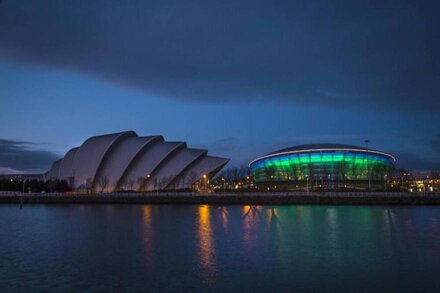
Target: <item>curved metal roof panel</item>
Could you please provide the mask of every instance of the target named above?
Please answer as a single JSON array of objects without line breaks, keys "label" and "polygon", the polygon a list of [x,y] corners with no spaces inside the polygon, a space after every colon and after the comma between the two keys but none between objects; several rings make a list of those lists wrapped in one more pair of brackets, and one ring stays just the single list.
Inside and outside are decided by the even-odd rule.
[{"label": "curved metal roof panel", "polygon": [[160,142],[154,144],[150,147],[142,154],[139,155],[136,160],[129,167],[123,177],[120,181],[118,187],[125,189],[129,189],[138,190],[142,184],[140,181],[140,178],[145,178],[149,175],[153,173],[155,169],[159,166],[161,162],[171,154],[178,149],[186,147],[186,143],[182,142]]},{"label": "curved metal roof panel", "polygon": [[214,176],[221,168],[229,162],[229,159],[211,156],[203,156],[188,168],[176,177],[173,181],[168,187],[170,189],[179,189],[188,188],[201,178],[206,174],[209,174],[210,177]]},{"label": "curved metal roof panel", "polygon": [[75,155],[79,147],[77,147],[69,150],[64,157],[61,163],[60,169],[59,176],[61,180],[68,180],[69,177],[73,177],[74,176],[73,171],[73,163]]},{"label": "curved metal roof panel", "polygon": [[[139,152],[151,143],[155,141],[163,141],[162,136],[150,136],[148,137],[127,137],[120,141],[109,153],[103,161],[99,172],[96,176],[97,184],[95,187],[96,190],[113,191],[124,172]],[[109,183],[105,186],[100,184],[100,179],[105,177]]]},{"label": "curved metal roof panel", "polygon": [[162,189],[165,189],[182,171],[194,161],[200,157],[207,154],[207,150],[197,149],[182,149],[177,152],[173,154],[164,161],[157,169],[152,175],[147,182],[145,186],[145,190],[155,190],[158,186]]},{"label": "curved metal roof panel", "polygon": [[75,178],[75,188],[87,185],[89,181],[94,182],[96,174],[105,156],[112,146],[120,140],[126,137],[130,137],[137,136],[136,132],[130,131],[125,132],[103,135],[92,137],[85,141],[77,151],[73,163],[73,170]]},{"label": "curved metal roof panel", "polygon": [[45,180],[50,180],[50,179],[54,180],[55,179],[59,179],[59,173],[61,164],[63,159],[60,159],[56,161],[52,164],[51,170],[50,168],[48,175],[47,173],[47,178],[45,175]]}]

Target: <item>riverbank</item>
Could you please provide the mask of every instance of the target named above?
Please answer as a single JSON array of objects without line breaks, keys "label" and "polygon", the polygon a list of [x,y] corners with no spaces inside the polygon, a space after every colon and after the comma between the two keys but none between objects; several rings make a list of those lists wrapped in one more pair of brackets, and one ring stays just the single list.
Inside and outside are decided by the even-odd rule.
[{"label": "riverbank", "polygon": [[0,192],[0,204],[117,204],[186,204],[255,205],[311,204],[336,205],[440,205],[440,194],[436,193],[396,193],[374,192],[370,193],[366,192],[328,192],[312,193],[300,192],[266,193],[178,193],[171,192],[165,193],[121,193],[99,194],[60,194],[56,193],[40,194],[26,194],[7,192]]}]

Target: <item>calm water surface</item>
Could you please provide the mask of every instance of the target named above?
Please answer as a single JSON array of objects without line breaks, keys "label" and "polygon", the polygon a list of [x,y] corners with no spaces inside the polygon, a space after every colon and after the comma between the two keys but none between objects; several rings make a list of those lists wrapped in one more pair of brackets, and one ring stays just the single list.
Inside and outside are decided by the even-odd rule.
[{"label": "calm water surface", "polygon": [[20,210],[17,205],[1,205],[0,210],[0,288],[3,292],[8,290],[109,291],[133,290],[160,291],[248,291],[296,291],[417,292],[440,292],[440,207],[377,207],[355,206],[232,206],[182,205],[27,205]]}]

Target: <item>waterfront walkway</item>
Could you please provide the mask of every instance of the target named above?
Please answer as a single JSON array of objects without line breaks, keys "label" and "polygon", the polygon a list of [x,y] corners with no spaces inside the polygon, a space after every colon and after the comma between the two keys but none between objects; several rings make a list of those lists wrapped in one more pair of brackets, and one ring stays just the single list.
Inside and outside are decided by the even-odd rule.
[{"label": "waterfront walkway", "polygon": [[268,205],[291,204],[327,204],[376,205],[440,205],[440,193],[413,193],[391,192],[310,192],[288,192],[266,193],[255,192],[241,193],[185,193],[181,192],[139,193],[124,193],[90,194],[37,193],[3,192],[0,191],[0,204],[111,204],[211,204]]}]

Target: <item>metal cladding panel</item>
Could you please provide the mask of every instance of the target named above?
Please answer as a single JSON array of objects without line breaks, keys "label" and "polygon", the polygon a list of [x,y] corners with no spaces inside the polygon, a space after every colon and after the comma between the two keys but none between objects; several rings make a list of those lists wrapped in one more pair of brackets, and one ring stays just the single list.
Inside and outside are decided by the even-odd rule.
[{"label": "metal cladding panel", "polygon": [[128,132],[124,132],[92,137],[85,141],[77,151],[73,163],[73,170],[75,178],[75,188],[84,188],[93,182],[96,174],[103,159],[107,152],[115,142],[123,138],[137,136],[135,132],[130,131]]},{"label": "metal cladding panel", "polygon": [[45,181],[49,180],[50,172],[50,170],[49,170],[43,174],[43,180]]},{"label": "metal cladding panel", "polygon": [[162,161],[177,149],[186,147],[186,143],[182,142],[160,142],[151,146],[132,163],[124,176],[120,182],[120,188],[125,189],[137,190],[141,187],[142,183],[140,178],[146,179],[147,175],[152,174]]},{"label": "metal cladding panel", "polygon": [[183,149],[178,152],[174,154],[168,159],[163,162],[158,168],[158,169],[148,181],[145,187],[145,190],[154,190],[158,188],[163,189],[167,186],[188,166],[195,160],[204,155],[206,156],[207,150],[193,149]]},{"label": "metal cladding panel", "polygon": [[[138,153],[140,151],[150,143],[154,141],[163,140],[163,138],[159,136],[152,136],[148,137],[129,137],[125,138],[113,148],[102,163],[99,173],[96,176],[97,183],[95,187],[96,191],[101,191],[110,192],[114,190],[119,180],[133,159]],[[106,178],[107,180],[101,180],[101,178]],[[103,183],[107,181],[107,185]]]},{"label": "metal cladding panel", "polygon": [[73,171],[73,161],[76,153],[79,148],[80,147],[75,147],[77,148],[73,148],[67,152],[63,159],[61,163],[59,174],[60,179],[63,180],[68,180],[69,178],[74,176]]},{"label": "metal cladding panel", "polygon": [[222,158],[218,157],[208,156],[204,156],[194,164],[188,168],[178,176],[168,188],[169,189],[182,189],[191,187],[195,182],[201,179],[204,174],[208,174],[211,176],[216,175],[212,172],[218,172],[223,166],[229,162],[229,159]]},{"label": "metal cladding panel", "polygon": [[52,165],[51,169],[50,169],[48,174],[46,180],[50,180],[59,179],[59,173],[60,167],[62,160],[63,159],[58,159],[60,160],[55,161]]}]

